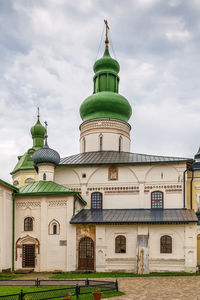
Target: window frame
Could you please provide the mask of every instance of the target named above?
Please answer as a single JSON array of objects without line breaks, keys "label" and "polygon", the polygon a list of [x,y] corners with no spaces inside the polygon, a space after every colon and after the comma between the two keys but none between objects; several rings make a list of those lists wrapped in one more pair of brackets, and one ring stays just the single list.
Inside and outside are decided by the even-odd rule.
[{"label": "window frame", "polygon": [[24,218],[24,231],[33,231],[33,218],[29,216],[29,217]]},{"label": "window frame", "polygon": [[[115,238],[115,253],[124,254],[127,252],[126,249],[126,236],[122,235],[117,235]],[[122,251],[122,247],[124,246],[124,251]],[[119,239],[119,243],[118,241]]]},{"label": "window frame", "polygon": [[165,254],[172,254],[172,237],[169,235],[164,235],[160,237],[160,253]]},{"label": "window frame", "polygon": [[[152,191],[151,194],[151,209],[163,209],[164,207],[164,193],[161,191]],[[158,196],[157,195],[157,199],[153,199],[154,195],[156,195],[156,193],[162,195],[161,199],[160,200]],[[162,201],[161,203],[159,202]]]},{"label": "window frame", "polygon": [[[55,219],[54,219],[50,221],[48,227],[48,234],[51,235],[60,235],[60,223]],[[54,226],[56,226],[56,234],[54,231]]]},{"label": "window frame", "polygon": [[[103,207],[103,196],[101,192],[95,192],[91,193],[91,209],[96,209],[101,210]],[[101,196],[100,199],[95,199],[92,197],[99,195]],[[100,205],[97,203],[99,200]]]}]

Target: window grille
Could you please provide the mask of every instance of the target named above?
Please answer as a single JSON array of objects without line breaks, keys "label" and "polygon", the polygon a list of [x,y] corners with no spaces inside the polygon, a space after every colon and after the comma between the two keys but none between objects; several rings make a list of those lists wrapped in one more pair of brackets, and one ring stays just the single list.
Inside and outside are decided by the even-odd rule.
[{"label": "window grille", "polygon": [[172,240],[171,236],[165,235],[161,237],[160,240],[160,253],[172,253]]},{"label": "window grille", "polygon": [[116,237],[115,240],[115,253],[126,253],[126,237],[122,235],[120,235]]},{"label": "window grille", "polygon": [[28,217],[24,219],[24,231],[33,231],[33,219],[30,217]]},{"label": "window grille", "polygon": [[91,194],[91,208],[94,209],[102,209],[102,193],[99,192],[95,192]]},{"label": "window grille", "polygon": [[154,191],[156,192],[152,192],[151,195],[151,208],[156,209],[162,209],[163,207],[163,192],[159,191]]}]

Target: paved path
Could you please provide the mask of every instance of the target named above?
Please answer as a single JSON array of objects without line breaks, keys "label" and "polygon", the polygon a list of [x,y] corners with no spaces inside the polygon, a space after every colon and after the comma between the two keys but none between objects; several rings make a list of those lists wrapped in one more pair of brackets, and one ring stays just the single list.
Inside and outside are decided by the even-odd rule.
[{"label": "paved path", "polygon": [[166,278],[161,277],[133,278],[119,278],[119,290],[125,292],[124,296],[110,298],[116,300],[177,300],[200,300],[200,277],[198,276],[196,277],[164,277]]},{"label": "paved path", "polygon": [[[154,277],[138,278],[132,277],[118,278],[119,286],[119,290],[124,292],[126,294],[123,296],[110,298],[116,300],[179,300],[200,300],[200,276],[192,276],[190,277]],[[47,278],[53,274],[45,273],[36,273],[38,274],[31,273],[20,279],[34,279],[38,277],[40,279],[49,279]],[[99,278],[102,280],[115,280],[115,278]]]}]

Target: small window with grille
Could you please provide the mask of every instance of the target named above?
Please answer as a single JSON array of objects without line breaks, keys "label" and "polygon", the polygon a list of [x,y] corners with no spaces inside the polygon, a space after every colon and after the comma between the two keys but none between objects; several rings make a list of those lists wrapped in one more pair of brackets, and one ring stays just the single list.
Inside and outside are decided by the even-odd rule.
[{"label": "small window with grille", "polygon": [[163,204],[163,192],[159,191],[155,191],[151,193],[151,208],[156,209],[162,209],[164,205]]},{"label": "small window with grille", "polygon": [[172,253],[172,240],[171,236],[165,235],[161,237],[160,240],[160,253]]},{"label": "small window with grille", "polygon": [[126,237],[122,235],[118,235],[115,239],[115,253],[126,253]]},{"label": "small window with grille", "polygon": [[102,209],[102,193],[99,192],[95,192],[91,194],[91,208],[94,209]]},{"label": "small window with grille", "polygon": [[24,220],[24,231],[33,231],[33,219],[30,217],[26,217]]}]

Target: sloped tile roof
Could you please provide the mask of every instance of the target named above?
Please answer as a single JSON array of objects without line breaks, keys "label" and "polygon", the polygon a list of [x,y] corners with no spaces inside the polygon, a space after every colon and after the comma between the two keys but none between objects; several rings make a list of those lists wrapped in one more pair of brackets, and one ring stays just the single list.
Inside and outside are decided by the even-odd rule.
[{"label": "sloped tile roof", "polygon": [[186,209],[104,209],[100,210],[96,209],[90,210],[92,209],[83,209],[71,219],[70,224],[88,224],[92,223],[97,224],[109,224],[118,223],[122,224],[127,223],[150,223],[148,224],[157,223],[163,223],[167,224],[172,223],[182,223],[197,222],[198,220],[194,210]]},{"label": "sloped tile roof", "polygon": [[100,165],[113,164],[111,165],[118,164],[143,164],[151,163],[174,162],[181,162],[192,161],[192,159],[190,158],[173,157],[152,155],[133,153],[128,152],[106,151],[100,151],[96,152],[87,152],[78,154],[63,158],[61,158],[60,165]]},{"label": "sloped tile roof", "polygon": [[62,185],[60,185],[52,181],[40,181],[32,183],[31,183],[27,185],[20,188],[18,193],[15,194],[15,196],[32,196],[51,195],[77,195],[77,196],[83,204],[87,204],[83,199],[79,193],[68,189],[68,188]]}]

